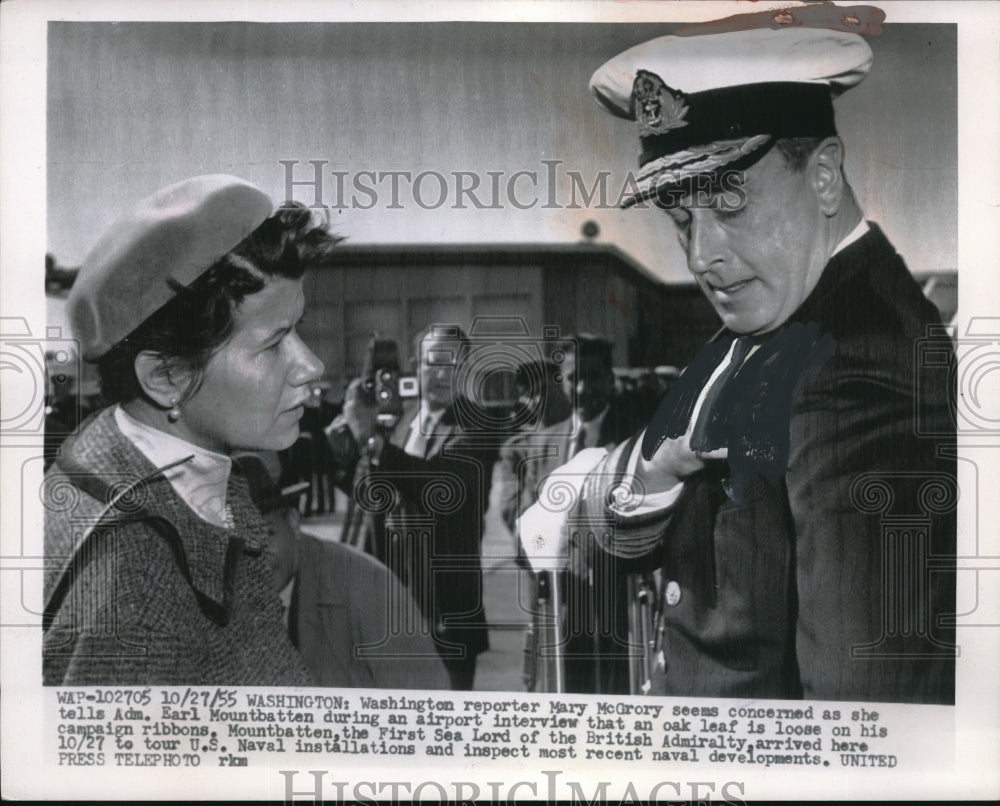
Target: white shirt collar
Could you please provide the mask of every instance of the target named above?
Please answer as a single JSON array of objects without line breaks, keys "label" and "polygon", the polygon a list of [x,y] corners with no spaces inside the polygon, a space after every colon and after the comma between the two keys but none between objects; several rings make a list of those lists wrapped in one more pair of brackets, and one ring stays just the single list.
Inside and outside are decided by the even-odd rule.
[{"label": "white shirt collar", "polygon": [[574,410],[573,415],[573,435],[577,434],[582,426],[586,431],[585,447],[599,447],[599,442],[601,425],[610,408],[610,404],[608,404],[595,416],[586,422],[581,420],[578,413]]},{"label": "white shirt collar", "polygon": [[831,258],[838,253],[854,242],[858,240],[868,232],[870,228],[868,223],[863,217],[853,230],[838,243],[831,255]]},{"label": "white shirt collar", "polygon": [[444,414],[445,409],[431,409],[426,400],[422,400],[419,409],[410,424],[406,441],[403,450],[413,456],[424,458],[431,438]]},{"label": "white shirt collar", "polygon": [[155,467],[160,467],[193,455],[193,459],[170,469],[164,474],[180,498],[202,519],[217,526],[226,526],[231,522],[226,503],[227,486],[232,465],[230,457],[199,447],[171,434],[166,433],[139,421],[117,406],[114,411],[115,420],[120,430]]},{"label": "white shirt collar", "polygon": [[429,405],[426,400],[422,400],[418,415],[413,422],[413,428],[420,430],[422,424],[424,434],[429,436],[445,413],[445,408],[432,409]]}]

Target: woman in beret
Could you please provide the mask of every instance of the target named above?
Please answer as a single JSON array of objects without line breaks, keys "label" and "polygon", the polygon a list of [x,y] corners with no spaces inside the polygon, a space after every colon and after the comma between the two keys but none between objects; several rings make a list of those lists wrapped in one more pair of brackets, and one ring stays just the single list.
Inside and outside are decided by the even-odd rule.
[{"label": "woman in beret", "polygon": [[67,306],[84,359],[97,362],[103,395],[113,404],[89,418],[63,447],[45,482],[47,578],[43,668],[45,684],[102,684],[309,685],[313,680],[289,639],[266,551],[266,529],[230,456],[237,450],[284,450],[297,439],[303,408],[324,367],[295,331],[305,308],[301,277],[308,267],[325,262],[338,239],[316,224],[307,208],[292,205],[272,213],[272,201],[257,188],[234,177],[217,175],[192,178],[154,194],[113,225],[82,265]]}]

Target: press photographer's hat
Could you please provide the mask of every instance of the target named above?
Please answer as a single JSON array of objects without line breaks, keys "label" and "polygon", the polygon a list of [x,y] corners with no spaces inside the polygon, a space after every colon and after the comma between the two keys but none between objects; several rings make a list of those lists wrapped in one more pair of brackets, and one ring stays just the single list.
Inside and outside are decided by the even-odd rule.
[{"label": "press photographer's hat", "polygon": [[860,82],[867,74],[873,58],[869,45],[857,33],[821,28],[793,27],[664,36],[631,48],[605,63],[591,78],[590,87],[599,102],[614,115],[637,122],[642,150],[634,189],[621,200],[624,208],[654,197],[661,188],[676,186],[700,174],[713,174],[726,167],[747,166],[761,156],[776,139],[784,137],[823,137],[836,134],[832,98]]},{"label": "press photographer's hat", "polygon": [[176,295],[176,285],[187,286],[253,232],[273,211],[273,201],[256,186],[236,177],[218,174],[194,177],[162,189],[142,201],[116,221],[92,249],[78,273],[66,305],[73,336],[79,340],[83,357],[94,362]]}]

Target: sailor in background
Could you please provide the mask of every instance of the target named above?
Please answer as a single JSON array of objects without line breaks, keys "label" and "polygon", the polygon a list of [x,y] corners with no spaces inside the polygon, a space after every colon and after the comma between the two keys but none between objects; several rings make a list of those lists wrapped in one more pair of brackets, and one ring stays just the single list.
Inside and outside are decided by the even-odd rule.
[{"label": "sailor in background", "polygon": [[[570,518],[590,525],[559,531],[567,516],[536,506],[520,519],[525,552],[551,535],[597,547],[634,571],[662,570],[654,632],[652,693],[753,698],[800,698],[948,703],[954,702],[954,571],[929,571],[928,557],[955,555],[955,466],[936,440],[919,434],[954,432],[946,387],[916,383],[915,347],[941,320],[880,228],[866,219],[843,173],[844,147],[835,129],[832,98],[863,80],[874,60],[868,44],[856,33],[798,27],[661,37],[623,52],[595,72],[590,87],[605,109],[638,125],[642,153],[633,194],[624,202],[675,228],[691,273],[721,319],[722,328],[685,370],[644,432],[592,462]],[[882,518],[910,514],[915,527],[905,535],[885,528]]]}]

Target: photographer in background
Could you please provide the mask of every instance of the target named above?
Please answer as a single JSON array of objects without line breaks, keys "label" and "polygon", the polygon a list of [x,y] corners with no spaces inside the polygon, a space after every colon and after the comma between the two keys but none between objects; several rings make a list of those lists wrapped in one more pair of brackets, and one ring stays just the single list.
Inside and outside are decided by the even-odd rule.
[{"label": "photographer in background", "polygon": [[420,393],[418,401],[408,401],[394,429],[378,428],[378,404],[362,377],[348,386],[343,415],[327,431],[337,469],[336,480],[366,514],[373,551],[411,590],[423,614],[430,620],[433,640],[447,668],[453,690],[472,689],[477,655],[488,648],[487,626],[482,600],[482,568],[480,545],[499,440],[473,390],[461,389],[463,361],[468,360],[470,343],[461,327],[435,324],[416,339]]}]

